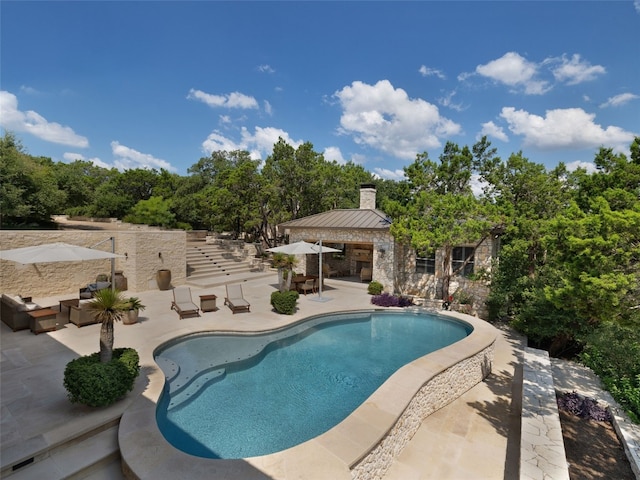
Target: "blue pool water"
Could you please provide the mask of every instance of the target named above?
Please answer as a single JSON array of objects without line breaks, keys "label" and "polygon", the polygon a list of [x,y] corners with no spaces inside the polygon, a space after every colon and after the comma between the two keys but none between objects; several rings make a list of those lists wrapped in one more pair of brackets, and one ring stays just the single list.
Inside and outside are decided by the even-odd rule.
[{"label": "blue pool water", "polygon": [[432,315],[407,312],[365,312],[317,317],[284,330],[266,335],[202,335],[185,337],[156,352],[156,360],[168,378],[156,412],[159,428],[167,440],[177,448],[193,455],[211,458],[243,458],[273,453],[299,444],[325,432],[343,420],[361,404],[400,367],[422,356],[451,344],[467,336],[472,329],[468,324]]}]

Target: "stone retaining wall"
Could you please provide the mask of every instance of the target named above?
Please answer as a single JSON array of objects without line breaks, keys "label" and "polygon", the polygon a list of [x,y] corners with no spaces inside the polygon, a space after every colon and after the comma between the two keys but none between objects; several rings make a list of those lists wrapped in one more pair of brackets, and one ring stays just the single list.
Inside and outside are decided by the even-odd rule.
[{"label": "stone retaining wall", "polygon": [[415,434],[424,419],[460,396],[484,379],[491,371],[494,355],[494,344],[492,343],[489,347],[434,376],[421,388],[411,401],[404,412],[381,442],[351,469],[353,480],[381,480],[398,455]]}]

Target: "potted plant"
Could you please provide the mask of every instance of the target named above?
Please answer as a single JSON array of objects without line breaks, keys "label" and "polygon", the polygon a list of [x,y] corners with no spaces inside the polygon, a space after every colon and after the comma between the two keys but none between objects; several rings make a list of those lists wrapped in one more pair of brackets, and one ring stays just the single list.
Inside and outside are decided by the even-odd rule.
[{"label": "potted plant", "polygon": [[83,356],[70,361],[65,367],[63,383],[68,393],[68,397],[72,403],[79,403],[94,407],[110,405],[125,395],[133,389],[134,383],[139,373],[139,356],[136,350],[132,348],[113,348],[114,342],[114,322],[125,321],[130,302],[122,297],[120,291],[108,288],[97,291],[88,306],[90,312],[101,325],[99,343],[99,352]]},{"label": "potted plant", "polygon": [[145,310],[146,306],[142,304],[139,298],[135,297],[130,297],[127,302],[128,304],[128,309],[127,316],[123,320],[123,324],[134,324],[138,322],[139,312]]}]

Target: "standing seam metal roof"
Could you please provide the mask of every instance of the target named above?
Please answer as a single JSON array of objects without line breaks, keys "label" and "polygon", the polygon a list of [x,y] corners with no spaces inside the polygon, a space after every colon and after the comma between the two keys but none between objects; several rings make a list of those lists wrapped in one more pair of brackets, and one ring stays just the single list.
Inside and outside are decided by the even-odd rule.
[{"label": "standing seam metal roof", "polygon": [[389,229],[391,221],[382,211],[375,209],[337,209],[285,222],[278,226],[288,228],[312,228],[335,229]]}]

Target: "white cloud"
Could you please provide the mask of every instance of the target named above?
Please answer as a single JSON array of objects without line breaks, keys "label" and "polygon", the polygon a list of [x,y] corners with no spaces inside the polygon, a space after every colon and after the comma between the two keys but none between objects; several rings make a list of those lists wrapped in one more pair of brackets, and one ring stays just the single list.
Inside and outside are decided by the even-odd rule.
[{"label": "white cloud", "polygon": [[619,151],[626,151],[634,136],[632,132],[626,131],[619,127],[611,126],[604,128],[594,122],[595,114],[590,114],[579,108],[547,110],[544,118],[522,110],[517,110],[512,107],[504,107],[500,116],[508,122],[510,131],[517,135],[523,136],[525,146],[531,146],[544,150],[567,148],[581,149],[602,146],[611,147]]},{"label": "white cloud", "polygon": [[387,179],[391,180],[400,181],[405,179],[405,174],[404,170],[400,169],[392,170],[381,168],[374,168],[373,174],[379,178],[383,179]]},{"label": "white cloud", "polygon": [[262,65],[259,65],[257,68],[259,72],[263,73],[267,73],[271,74],[276,72],[275,71],[270,65],[266,64]]},{"label": "white cloud", "polygon": [[597,171],[597,169],[594,163],[577,160],[566,164],[567,171],[574,171],[580,168],[585,169],[589,174],[593,173]]},{"label": "white cloud", "polygon": [[442,80],[446,80],[446,77],[442,71],[438,69],[431,68],[424,65],[423,65],[419,68],[419,72],[422,76],[426,77],[431,76],[435,76]]},{"label": "white cloud", "polygon": [[120,170],[141,168],[146,169],[160,169],[162,168],[169,171],[176,171],[176,168],[172,167],[169,163],[164,160],[153,157],[152,155],[139,152],[129,147],[122,145],[116,141],[112,141],[111,144],[112,152],[115,158],[114,161],[114,166]]},{"label": "white cloud", "polygon": [[242,127],[241,138],[238,142],[225,136],[218,129],[211,132],[202,144],[203,151],[209,154],[215,151],[230,151],[241,150],[248,151],[252,159],[262,159],[271,154],[273,150],[273,145],[277,142],[280,137],[290,145],[296,148],[304,142],[300,141],[295,141],[283,130],[271,127],[256,127],[253,134],[246,127]]},{"label": "white cloud", "polygon": [[36,89],[35,88],[24,85],[21,85],[20,88],[20,92],[31,95],[36,95],[41,93]]},{"label": "white cloud", "polygon": [[323,153],[325,160],[330,161],[336,161],[337,163],[342,165],[346,163],[346,162],[339,147],[330,146],[332,147],[326,147]]},{"label": "white cloud", "polygon": [[483,181],[478,174],[472,174],[470,181],[470,185],[472,192],[476,197],[480,197],[484,193],[484,189],[489,185],[488,183]]},{"label": "white cloud", "polygon": [[273,111],[272,106],[267,100],[263,101],[265,113],[266,113],[270,116],[272,116],[273,115]]},{"label": "white cloud", "polygon": [[372,86],[360,81],[356,81],[333,94],[339,101],[343,109],[340,121],[340,133],[351,135],[356,143],[372,147],[400,159],[413,159],[417,153],[428,148],[436,148],[440,146],[440,138],[448,138],[461,132],[461,126],[441,116],[437,107],[421,99],[411,99],[404,90],[395,88],[388,80],[381,80]]},{"label": "white cloud", "polygon": [[2,114],[0,117],[0,125],[8,131],[21,132],[26,132],[40,139],[50,142],[80,148],[85,148],[89,146],[89,142],[86,137],[78,135],[70,127],[47,121],[44,117],[31,110],[25,112],[18,110],[18,101],[16,96],[7,91],[0,91],[0,110]]},{"label": "white cloud", "polygon": [[458,112],[461,112],[467,109],[462,103],[453,103],[453,97],[458,93],[454,90],[449,93],[445,96],[440,98],[438,101],[440,105],[450,108]]},{"label": "white cloud", "polygon": [[482,124],[482,129],[476,137],[476,141],[480,139],[484,136],[491,137],[495,138],[504,142],[508,142],[508,137],[505,133],[503,128],[497,125],[492,121],[490,121]]},{"label": "white cloud", "polygon": [[552,70],[553,75],[558,81],[567,83],[569,85],[574,85],[593,80],[598,76],[606,73],[606,69],[602,66],[598,65],[592,65],[587,61],[582,60],[580,54],[574,54],[570,60],[564,55],[559,59],[552,59],[548,61],[554,62],[559,61],[560,65]]},{"label": "white cloud", "polygon": [[634,0],[634,7],[635,5],[636,12],[640,14],[640,0]]},{"label": "white cloud", "polygon": [[110,169],[113,166],[107,164],[97,157],[87,159],[84,155],[78,153],[68,152],[63,153],[63,158],[68,162],[73,162],[77,160],[84,161],[88,161],[99,167]]},{"label": "white cloud", "polygon": [[538,74],[538,65],[527,60],[515,52],[508,52],[500,58],[483,65],[478,65],[475,70],[477,74],[514,88],[523,89],[525,94],[534,94],[539,95],[545,93],[551,88],[547,82],[536,78]]},{"label": "white cloud", "polygon": [[233,92],[229,94],[219,95],[208,94],[200,90],[190,89],[187,99],[192,100],[197,100],[202,102],[213,108],[219,107],[230,108],[253,109],[258,109],[258,101],[253,97],[245,95],[239,92]]},{"label": "white cloud", "polygon": [[623,93],[609,98],[607,101],[600,105],[601,108],[612,107],[616,107],[624,105],[629,102],[636,99],[640,98],[638,95],[630,93]]}]

